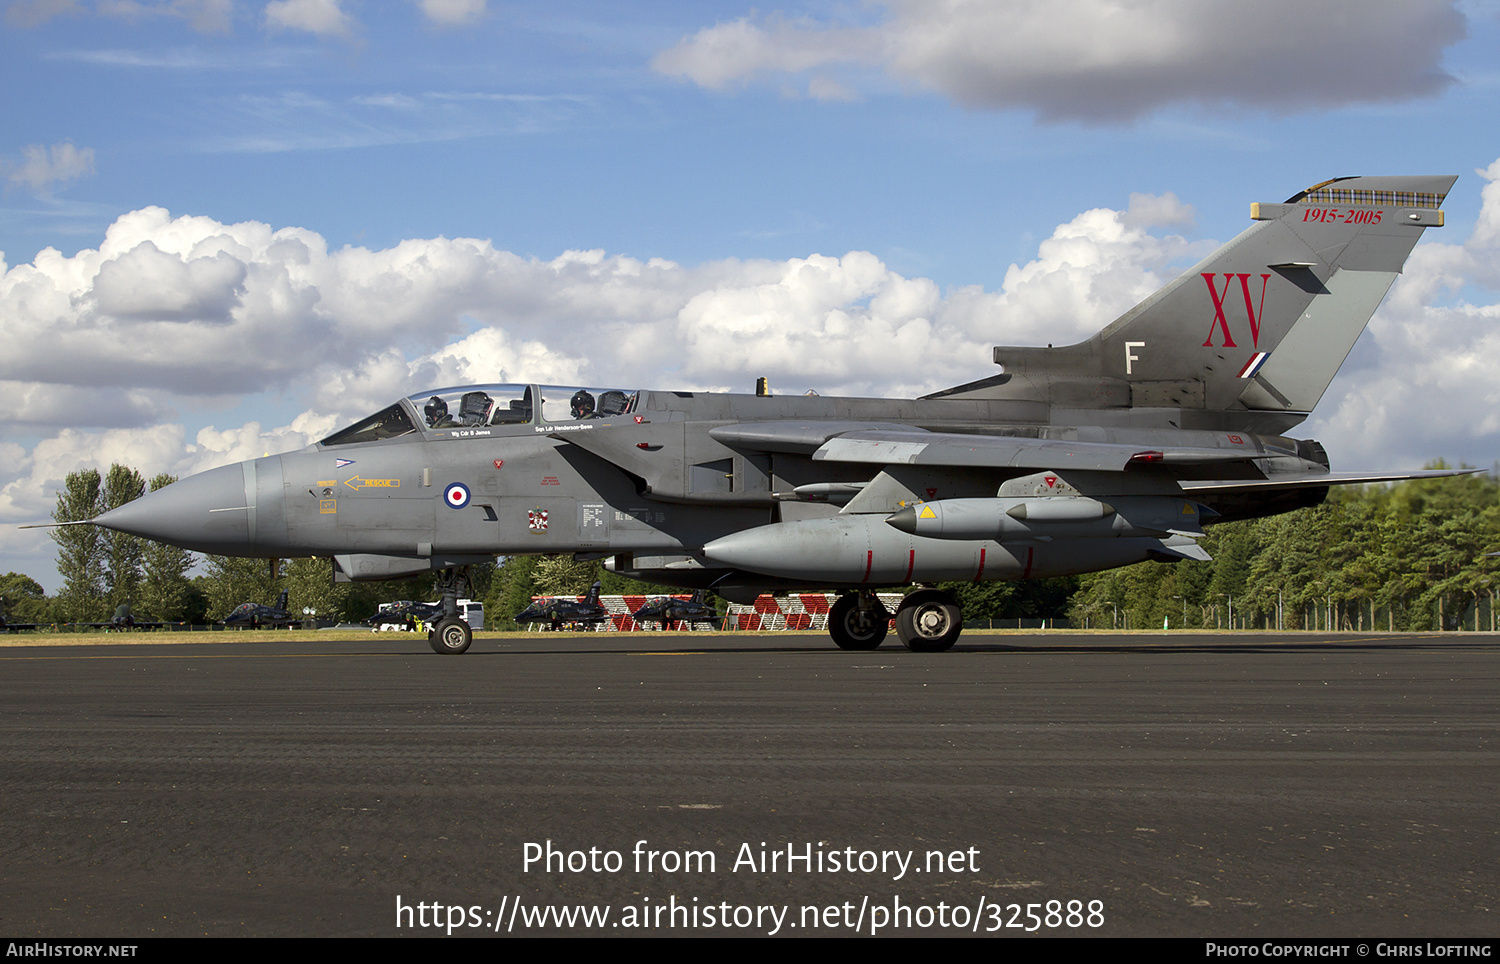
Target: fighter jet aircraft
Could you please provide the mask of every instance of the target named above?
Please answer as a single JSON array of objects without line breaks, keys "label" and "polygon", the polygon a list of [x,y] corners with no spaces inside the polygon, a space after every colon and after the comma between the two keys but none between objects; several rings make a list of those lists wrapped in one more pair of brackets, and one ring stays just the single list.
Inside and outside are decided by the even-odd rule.
[{"label": "fighter jet aircraft", "polygon": [[73,625],[104,629],[108,631],[126,631],[164,628],[168,623],[157,620],[137,620],[129,603],[122,603],[116,607],[114,614],[110,620],[101,622],[79,623]]},{"label": "fighter jet aircraft", "polygon": [[657,622],[664,628],[670,628],[672,624],[703,622],[716,623],[721,619],[716,609],[705,601],[706,590],[700,589],[688,600],[665,596],[652,599],[631,615],[635,623]]},{"label": "fighter jet aircraft", "polygon": [[[129,603],[117,606],[114,616],[109,621],[79,622],[60,624],[80,628],[88,628],[103,629],[107,631],[123,631],[153,629],[158,629],[170,624],[161,621],[153,620],[136,620],[131,610]],[[4,614],[3,600],[0,600],[0,633],[33,630],[59,625],[55,623],[34,623],[8,621]]]},{"label": "fighter jet aircraft", "polygon": [[226,626],[249,626],[253,628],[276,628],[282,626],[289,627],[302,621],[287,611],[288,591],[282,590],[274,607],[250,602],[239,605],[221,621]]},{"label": "fighter jet aircraft", "polygon": [[536,601],[516,615],[515,622],[522,624],[541,622],[549,623],[553,631],[559,631],[565,623],[599,623],[608,620],[611,614],[599,601],[601,584],[596,581],[584,599],[552,598]]},{"label": "fighter jet aircraft", "polygon": [[52,624],[48,624],[28,622],[17,622],[8,620],[0,610],[0,633],[7,633],[25,631],[33,631]]},{"label": "fighter jet aircraft", "polygon": [[881,644],[891,619],[874,590],[916,585],[893,614],[900,640],[911,650],[944,651],[958,638],[963,618],[956,600],[932,585],[941,580],[1027,579],[1090,572],[1146,561],[1206,560],[1196,540],[1212,522],[1264,516],[1321,503],[1331,485],[1416,477],[1422,473],[1333,473],[1322,444],[1284,435],[1309,415],[1426,228],[1443,225],[1441,204],[1455,176],[1341,177],[1298,192],[1282,203],[1253,203],[1247,230],[1095,335],[1077,345],[994,349],[997,374],[912,400],[728,394],[525,384],[452,387],[415,393],[304,450],[215,468],[99,515],[95,524],[202,552],[247,556],[331,555],[339,580],[397,579],[436,571],[445,613],[428,640],[439,653],[462,653],[472,638],[455,605],[469,566],[500,554],[571,553],[643,580],[712,591],[739,602],[768,591],[837,591],[829,632],[839,647],[865,650]]},{"label": "fighter jet aircraft", "polygon": [[413,631],[419,623],[435,622],[441,617],[443,610],[441,603],[433,603],[402,601],[383,609],[367,620],[366,624],[377,630],[386,625],[398,626]]}]

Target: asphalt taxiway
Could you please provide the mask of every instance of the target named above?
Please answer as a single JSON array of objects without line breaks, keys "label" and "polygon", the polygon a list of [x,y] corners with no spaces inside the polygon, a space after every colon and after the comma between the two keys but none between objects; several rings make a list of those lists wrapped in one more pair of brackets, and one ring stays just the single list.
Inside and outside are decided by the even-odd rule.
[{"label": "asphalt taxiway", "polygon": [[[1500,700],[1500,637],[1486,635],[1096,635],[966,635],[950,654],[909,654],[892,641],[873,653],[838,652],[823,635],[599,635],[483,638],[463,657],[440,657],[402,633],[291,642],[0,648],[0,933],[17,937],[217,935],[423,935],[453,933],[769,934],[776,919],[739,909],[783,907],[778,934],[867,933],[884,910],[888,933],[1058,935],[1494,937],[1500,934]],[[537,915],[572,906],[607,910],[590,925]]]}]

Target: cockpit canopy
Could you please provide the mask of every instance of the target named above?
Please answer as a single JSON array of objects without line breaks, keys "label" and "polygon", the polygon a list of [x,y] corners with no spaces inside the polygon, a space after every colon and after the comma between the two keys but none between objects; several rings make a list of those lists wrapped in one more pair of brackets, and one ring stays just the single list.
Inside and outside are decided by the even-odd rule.
[{"label": "cockpit canopy", "polygon": [[462,437],[491,434],[487,429],[500,426],[574,422],[587,419],[612,419],[632,414],[638,401],[638,391],[613,388],[490,384],[444,388],[415,393],[383,410],[324,439],[321,444],[327,446],[372,442],[420,432],[428,437]]},{"label": "cockpit canopy", "polygon": [[527,424],[532,421],[534,409],[532,387],[519,385],[480,385],[439,389],[414,394],[406,399],[420,417],[423,430],[430,430],[497,425]]}]

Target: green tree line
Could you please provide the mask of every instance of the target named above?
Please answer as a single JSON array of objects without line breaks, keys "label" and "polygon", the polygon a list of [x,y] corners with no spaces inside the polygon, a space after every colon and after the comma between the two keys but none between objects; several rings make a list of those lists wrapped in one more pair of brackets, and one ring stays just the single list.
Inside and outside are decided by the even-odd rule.
[{"label": "green tree line", "polygon": [[[67,525],[50,530],[58,546],[58,570],[64,585],[50,606],[50,619],[61,622],[98,621],[108,617],[122,603],[174,622],[188,617],[194,603],[186,575],[193,565],[193,555],[183,550],[93,526]],[[137,470],[115,463],[103,476],[94,468],[69,473],[58,495],[53,517],[59,524],[86,520],[136,499],[146,491],[147,482]],[[159,474],[149,482],[153,491],[177,481],[172,475]]]},{"label": "green tree line", "polygon": [[1486,554],[1500,549],[1500,484],[1493,475],[1469,475],[1378,486],[1333,488],[1324,504],[1273,517],[1213,525],[1200,543],[1213,557],[1212,563],[1143,564],[1082,577],[1068,607],[1074,625],[1101,628],[1230,628],[1421,631],[1496,628],[1495,597],[1500,588],[1500,560]]}]

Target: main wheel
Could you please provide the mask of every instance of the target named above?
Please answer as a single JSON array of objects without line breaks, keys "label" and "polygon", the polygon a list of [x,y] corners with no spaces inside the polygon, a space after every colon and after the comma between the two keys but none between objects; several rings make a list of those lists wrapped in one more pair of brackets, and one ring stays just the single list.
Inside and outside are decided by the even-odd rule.
[{"label": "main wheel", "polygon": [[860,612],[858,595],[851,594],[840,597],[831,606],[828,621],[828,630],[835,644],[841,649],[857,651],[868,651],[879,647],[889,631],[889,614],[877,599],[872,609]]},{"label": "main wheel", "polygon": [[455,655],[464,653],[470,646],[472,641],[472,632],[466,621],[456,617],[447,617],[438,622],[434,630],[429,633],[429,643],[436,653],[444,655]]},{"label": "main wheel", "polygon": [[920,590],[909,595],[903,602],[896,615],[896,625],[899,638],[908,650],[915,652],[939,652],[948,650],[954,645],[962,629],[961,609],[950,595],[935,590]]}]

